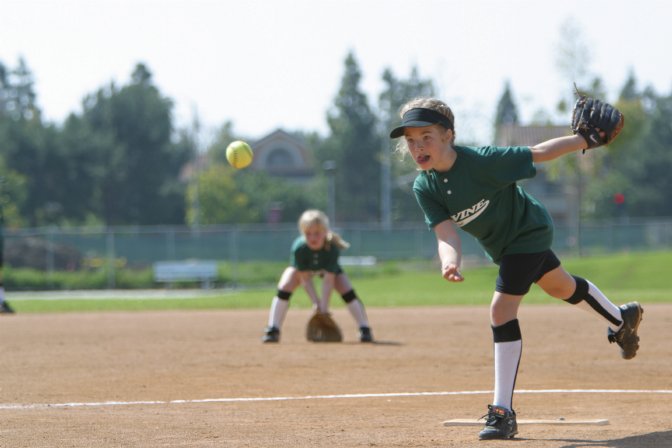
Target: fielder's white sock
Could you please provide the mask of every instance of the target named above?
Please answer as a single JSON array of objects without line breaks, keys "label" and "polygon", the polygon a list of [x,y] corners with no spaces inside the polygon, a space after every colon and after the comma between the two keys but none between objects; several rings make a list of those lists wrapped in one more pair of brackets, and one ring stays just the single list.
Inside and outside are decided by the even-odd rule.
[{"label": "fielder's white sock", "polygon": [[360,328],[363,327],[369,327],[368,319],[362,302],[358,299],[355,299],[346,304],[351,314],[358,324]]},{"label": "fielder's white sock", "polygon": [[269,316],[268,326],[272,327],[281,328],[285,318],[289,305],[289,300],[284,300],[274,297],[272,302],[270,311]]},{"label": "fielder's white sock", "polygon": [[603,318],[607,320],[610,328],[614,331],[618,331],[622,325],[622,316],[620,308],[614,304],[591,282],[580,277],[574,276],[577,284],[576,293],[566,301],[575,305],[581,309],[595,315],[596,312]]},{"label": "fielder's white sock", "polygon": [[512,411],[512,400],[518,368],[522,351],[522,340],[517,340],[508,342],[495,342],[494,347],[495,375],[495,381],[494,400],[493,405],[503,407]]}]

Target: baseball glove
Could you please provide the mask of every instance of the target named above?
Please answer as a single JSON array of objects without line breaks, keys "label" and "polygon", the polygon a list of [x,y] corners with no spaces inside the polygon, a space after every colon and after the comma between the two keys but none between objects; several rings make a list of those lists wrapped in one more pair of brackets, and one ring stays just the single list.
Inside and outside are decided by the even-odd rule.
[{"label": "baseball glove", "polygon": [[578,98],[574,107],[572,115],[572,133],[581,135],[586,141],[589,149],[608,144],[614,140],[622,130],[624,123],[624,117],[622,113],[613,106],[605,102],[580,94],[577,89]]},{"label": "baseball glove", "polygon": [[316,312],[308,322],[306,330],[306,339],[313,342],[340,342],[343,340],[342,333],[340,329],[329,313],[324,313]]}]

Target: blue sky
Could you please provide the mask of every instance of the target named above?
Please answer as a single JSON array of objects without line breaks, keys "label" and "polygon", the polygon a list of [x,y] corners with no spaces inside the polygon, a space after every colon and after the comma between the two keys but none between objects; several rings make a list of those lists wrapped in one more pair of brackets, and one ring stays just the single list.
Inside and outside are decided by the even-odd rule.
[{"label": "blue sky", "polygon": [[641,85],[652,85],[660,94],[672,93],[672,62],[670,58],[672,3],[662,0],[625,1],[621,0],[509,0],[425,0],[416,2],[393,0],[249,0],[241,1],[169,0],[3,0],[0,21],[0,61],[13,68],[21,55],[35,74],[39,104],[48,120],[61,123],[70,112],[80,112],[82,97],[111,82],[126,83],[136,62],[146,62],[163,94],[174,100],[177,123],[185,126],[197,115],[206,129],[213,129],[230,119],[235,131],[252,140],[278,128],[326,132],[326,113],[339,89],[346,53],[353,51],[363,72],[362,86],[374,106],[381,89],[380,74],[388,67],[399,77],[407,77],[415,64],[422,76],[434,79],[440,96],[455,109],[458,134],[480,143],[489,143],[489,127],[506,79],[510,81],[523,120],[529,120],[540,108],[551,112],[558,101],[571,90],[573,76],[557,64],[563,43],[563,29],[571,29],[576,41],[589,49],[589,59],[578,68],[604,79],[610,99],[614,99],[632,69]]}]

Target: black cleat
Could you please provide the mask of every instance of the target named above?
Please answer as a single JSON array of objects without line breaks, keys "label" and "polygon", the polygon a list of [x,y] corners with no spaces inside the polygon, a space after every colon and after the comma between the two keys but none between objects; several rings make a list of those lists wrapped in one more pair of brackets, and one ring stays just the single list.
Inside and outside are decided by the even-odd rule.
[{"label": "black cleat", "polygon": [[265,331],[265,333],[262,339],[263,344],[264,343],[278,343],[280,338],[280,330],[276,327],[267,327]]},{"label": "black cleat", "polygon": [[622,327],[616,332],[608,328],[608,339],[610,343],[616,342],[621,348],[621,356],[625,359],[631,359],[635,357],[639,346],[639,336],[637,335],[638,327],[642,319],[643,310],[638,302],[631,302],[620,306],[623,323]]},{"label": "black cleat", "polygon": [[518,433],[517,426],[516,415],[514,411],[498,406],[488,405],[488,414],[487,414],[481,418],[488,416],[484,428],[479,434],[479,440],[500,439],[508,439],[512,438]]},{"label": "black cleat", "polygon": [[370,327],[360,327],[360,342],[366,343],[373,342],[373,338]]},{"label": "black cleat", "polygon": [[0,314],[14,314],[15,312],[13,308],[5,301],[4,300],[1,304],[0,302]]}]

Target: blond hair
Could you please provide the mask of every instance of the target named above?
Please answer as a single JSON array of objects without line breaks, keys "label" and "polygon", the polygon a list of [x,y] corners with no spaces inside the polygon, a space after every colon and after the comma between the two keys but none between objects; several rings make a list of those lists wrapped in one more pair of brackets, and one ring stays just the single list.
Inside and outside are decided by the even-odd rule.
[{"label": "blond hair", "polygon": [[[412,109],[419,108],[429,109],[439,113],[447,117],[451,123],[455,123],[453,113],[449,106],[439,99],[427,97],[418,97],[420,98],[415,98],[409,101],[402,106],[399,113],[402,120],[405,113]],[[395,151],[399,153],[402,157],[409,153],[407,142],[403,138],[399,138],[395,150]],[[453,135],[451,143],[453,145],[455,138],[455,132],[453,128]]]},{"label": "blond hair", "polygon": [[305,234],[310,227],[317,226],[322,228],[326,233],[326,247],[328,250],[331,244],[340,249],[346,249],[350,247],[350,245],[347,241],[343,240],[339,234],[331,231],[329,224],[329,219],[325,213],[316,209],[311,209],[303,212],[298,221],[298,226],[301,233]]}]

